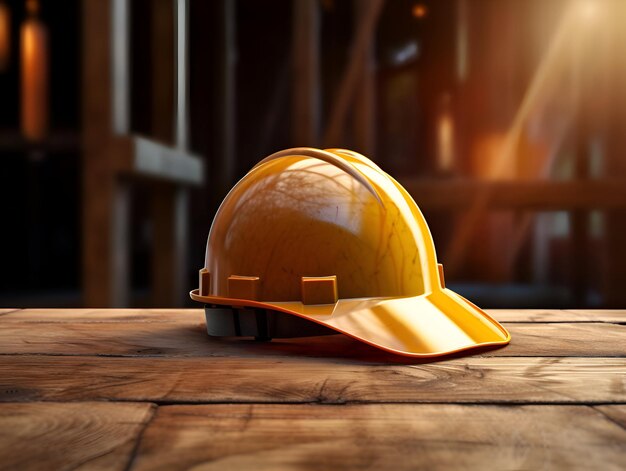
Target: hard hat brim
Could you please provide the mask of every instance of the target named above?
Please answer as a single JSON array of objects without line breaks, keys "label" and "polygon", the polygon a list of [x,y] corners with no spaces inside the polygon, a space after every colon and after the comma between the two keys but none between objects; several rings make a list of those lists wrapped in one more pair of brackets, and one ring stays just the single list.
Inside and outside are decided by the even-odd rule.
[{"label": "hard hat brim", "polygon": [[207,304],[235,306],[268,309],[290,314],[324,326],[385,351],[410,357],[435,357],[483,347],[507,345],[511,338],[507,330],[482,310],[461,296],[448,289],[438,289],[430,293],[419,296],[392,298],[374,298],[340,299],[336,304],[305,305],[300,302],[277,302],[257,301],[208,296],[200,296],[198,290],[194,290],[189,294],[193,300]]}]

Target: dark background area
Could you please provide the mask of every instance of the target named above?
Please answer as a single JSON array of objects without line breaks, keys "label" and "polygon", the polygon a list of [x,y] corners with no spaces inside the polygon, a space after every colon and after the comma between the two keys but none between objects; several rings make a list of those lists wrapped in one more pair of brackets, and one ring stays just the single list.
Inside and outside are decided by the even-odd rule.
[{"label": "dark background area", "polygon": [[[626,184],[626,101],[624,45],[625,3],[620,1],[460,0],[417,1],[387,0],[378,17],[370,49],[373,107],[370,145],[364,148],[357,127],[360,109],[352,107],[340,138],[331,146],[352,148],[368,155],[410,190],[429,222],[441,262],[456,267],[447,274],[448,284],[483,307],[542,308],[624,307],[626,302]],[[85,237],[84,192],[99,193],[98,185],[84,187],[85,129],[84,98],[89,91],[110,85],[84,79],[84,58],[95,52],[85,49],[85,13],[88,0],[40,1],[37,13],[27,12],[27,1],[0,0],[0,15],[8,14],[9,47],[0,51],[7,58],[0,72],[0,158],[1,238],[0,305],[14,307],[91,305],[84,295],[85,271],[97,270],[84,260]],[[183,284],[194,289],[212,216],[228,188],[260,159],[279,149],[303,145],[321,146],[347,69],[354,57],[352,46],[359,24],[358,10],[370,1],[324,0],[315,3],[319,43],[319,131],[310,143],[294,141],[294,22],[296,0],[188,1],[188,43],[189,151],[204,161],[204,184],[190,188],[186,209],[189,218]],[[130,132],[168,145],[175,141],[171,115],[176,80],[162,78],[163,57],[174,57],[174,3],[155,0],[130,1]],[[141,177],[132,183],[129,207],[129,306],[152,306],[155,228],[150,207],[155,183]],[[34,16],[47,32],[49,103],[41,109],[50,119],[44,138],[28,138],[21,126],[23,83],[21,29]],[[452,249],[481,190],[500,185],[485,208],[480,209],[459,257]],[[455,192],[464,192],[468,185],[477,188],[463,204],[453,202]],[[231,116],[231,151],[226,154],[225,116]],[[557,183],[574,182],[570,204]],[[538,190],[537,203],[528,196]],[[231,63],[229,76],[223,64]]]}]

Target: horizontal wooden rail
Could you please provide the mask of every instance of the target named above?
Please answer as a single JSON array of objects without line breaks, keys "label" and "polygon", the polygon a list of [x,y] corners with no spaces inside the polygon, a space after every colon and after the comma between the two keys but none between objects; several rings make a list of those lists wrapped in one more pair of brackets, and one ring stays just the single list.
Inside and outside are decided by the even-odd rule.
[{"label": "horizontal wooden rail", "polygon": [[199,185],[203,183],[204,175],[204,161],[199,157],[189,152],[140,136],[130,136],[126,137],[118,137],[111,144],[111,157],[116,163],[116,170],[127,175],[152,178],[190,185]]},{"label": "horizontal wooden rail", "polygon": [[485,181],[465,179],[458,179],[437,181],[415,178],[407,178],[399,180],[423,210],[464,210],[469,208],[474,200],[486,190],[490,195],[487,207],[494,209],[523,209],[549,211],[581,209],[609,209],[626,208],[626,179],[604,179],[581,181]]}]

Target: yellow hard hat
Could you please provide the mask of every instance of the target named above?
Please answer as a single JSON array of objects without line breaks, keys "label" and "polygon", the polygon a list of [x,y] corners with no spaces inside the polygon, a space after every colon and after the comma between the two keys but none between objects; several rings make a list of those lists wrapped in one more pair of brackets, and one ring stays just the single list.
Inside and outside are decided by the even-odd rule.
[{"label": "yellow hard hat", "polygon": [[478,347],[508,344],[511,336],[501,325],[473,304],[444,286],[442,269],[437,263],[433,240],[423,215],[411,197],[403,187],[366,157],[351,151],[340,149],[293,148],[275,153],[261,161],[236,184],[223,201],[212,224],[207,244],[205,266],[200,272],[200,288],[191,292],[191,298],[206,304],[207,333],[219,336],[252,336],[261,339],[308,336],[339,332],[381,349],[406,356],[431,357]]}]

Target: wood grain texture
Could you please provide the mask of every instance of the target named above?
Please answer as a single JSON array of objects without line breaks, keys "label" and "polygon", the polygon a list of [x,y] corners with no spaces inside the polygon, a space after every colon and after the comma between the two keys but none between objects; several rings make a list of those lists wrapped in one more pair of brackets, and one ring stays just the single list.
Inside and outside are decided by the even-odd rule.
[{"label": "wood grain texture", "polygon": [[0,469],[13,470],[69,469],[124,470],[129,461],[138,435],[153,414],[153,406],[149,404],[83,402],[79,403],[52,403],[0,404]]},{"label": "wood grain texture", "polygon": [[[92,308],[90,309],[0,309],[0,313],[11,313],[11,315],[3,318],[3,322],[23,321],[46,322],[115,322],[119,321],[146,322],[177,322],[182,318],[194,318],[200,323],[204,322],[203,309],[102,309]],[[487,313],[500,322],[529,323],[556,323],[594,322],[626,323],[626,310],[570,310],[548,309],[529,309],[525,310],[513,309],[485,309]]]},{"label": "wood grain texture", "polygon": [[86,323],[118,322],[122,321],[131,322],[178,322],[182,320],[192,318],[198,322],[204,322],[204,315],[202,309],[100,309],[89,308],[75,309],[32,309],[7,309],[7,314],[2,318],[2,323],[26,322],[45,323],[68,322],[73,323],[77,322]]},{"label": "wood grain texture", "polygon": [[585,406],[529,406],[421,405],[348,405],[339,407],[324,405],[211,405],[207,406],[162,406],[143,436],[134,468],[138,470],[193,469],[251,469],[260,470],[299,469],[316,470],[361,468],[398,470],[407,469],[585,469],[622,470],[626,465],[626,431],[597,411]]},{"label": "wood grain texture", "polygon": [[532,309],[523,310],[515,309],[487,309],[486,312],[500,322],[521,322],[558,323],[591,322],[626,323],[626,310],[566,310]]},{"label": "wood grain texture", "polygon": [[593,407],[598,410],[604,414],[608,418],[616,423],[625,429],[626,429],[626,405],[603,405]]},{"label": "wood grain texture", "polygon": [[0,358],[0,401],[28,401],[39,400],[67,401],[102,400],[146,401],[162,403],[226,403],[230,402],[287,403],[405,402],[420,403],[626,403],[626,358],[466,358],[419,365],[378,365],[330,364],[325,360],[233,358],[131,358],[7,356]]},{"label": "wood grain texture", "polygon": [[3,315],[13,312],[16,312],[20,310],[21,309],[13,308],[3,308],[5,309],[0,309],[0,316]]},{"label": "wood grain texture", "polygon": [[250,340],[215,339],[207,337],[202,310],[30,310],[0,311],[0,469],[301,469],[335,469],[365,467],[380,469],[438,469],[459,468],[508,469],[622,469],[626,468],[626,327],[622,321],[624,311],[489,311],[509,329],[514,339],[508,347],[423,362],[385,353],[342,335],[261,343]]},{"label": "wood grain texture", "polygon": [[[122,321],[96,324],[92,322],[52,322],[48,323],[4,321],[14,314],[8,314],[0,317],[0,354],[108,355],[127,356],[229,356],[252,357],[300,356],[334,358],[345,360],[380,362],[407,361],[396,355],[388,354],[342,335],[313,338],[278,340],[266,343],[259,343],[252,340],[232,340],[209,338],[206,333],[203,319],[193,314],[172,316],[176,322],[132,322]],[[626,356],[626,325],[602,323],[511,323],[505,325],[513,337],[511,344],[503,348],[473,352],[486,356],[548,356],[615,357]]]}]

